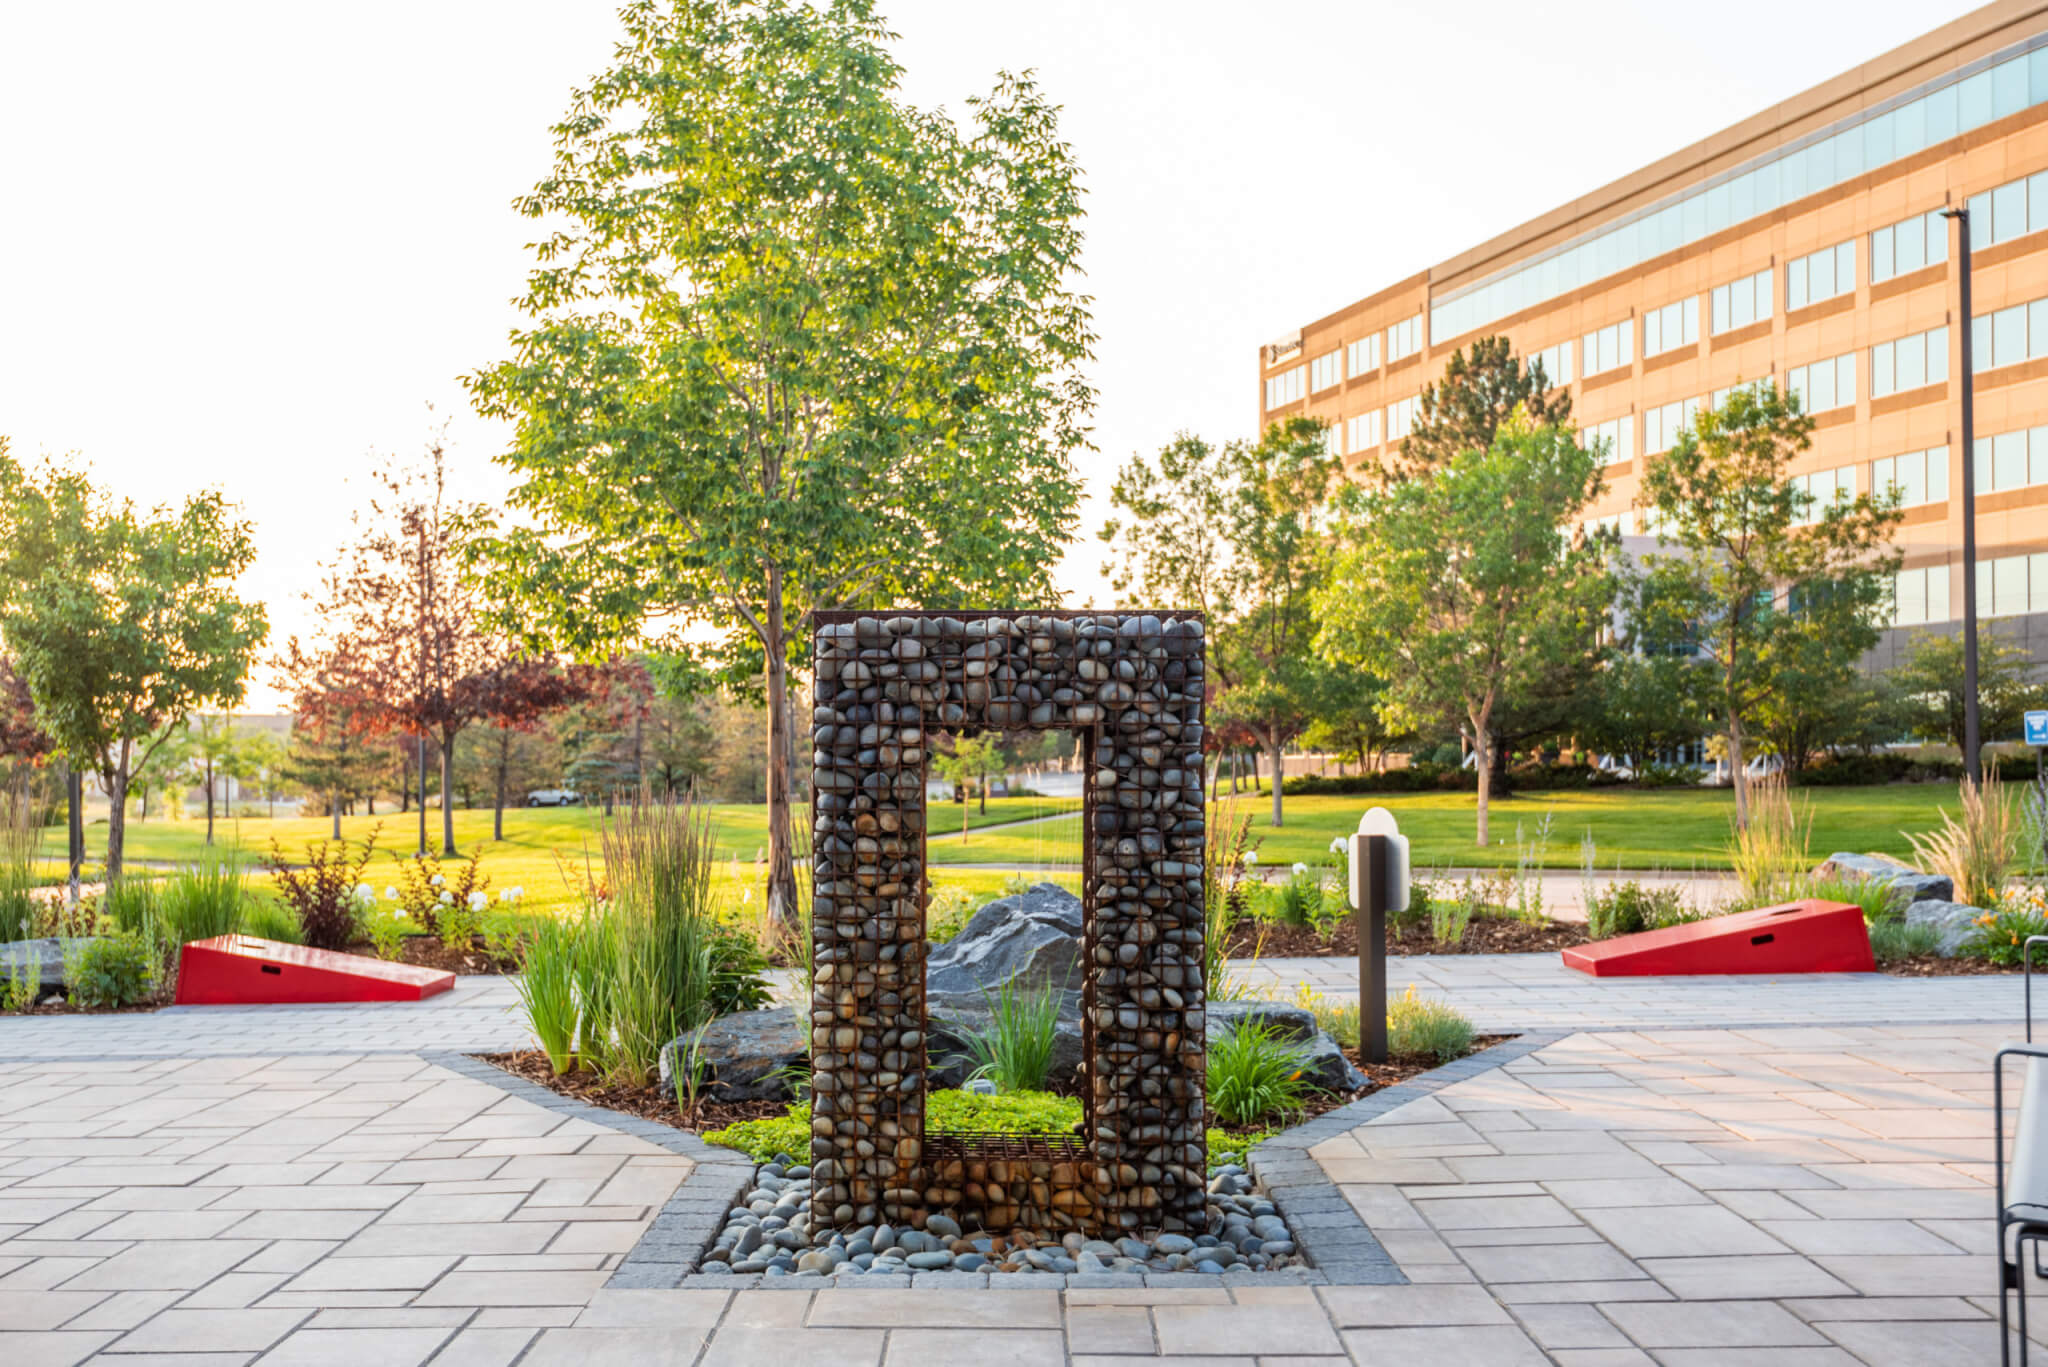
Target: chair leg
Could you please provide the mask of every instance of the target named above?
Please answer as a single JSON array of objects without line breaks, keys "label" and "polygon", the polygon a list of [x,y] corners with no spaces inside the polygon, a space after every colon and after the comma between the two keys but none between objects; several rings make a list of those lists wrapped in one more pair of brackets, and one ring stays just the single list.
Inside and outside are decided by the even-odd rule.
[{"label": "chair leg", "polygon": [[2040,1252],[2039,1240],[2030,1240],[2024,1235],[2015,1241],[2013,1269],[2018,1301],[2018,1334],[2020,1349],[2020,1364],[2025,1367],[2029,1360],[2030,1344],[2028,1333],[2027,1301],[2025,1288],[2026,1276],[2026,1263],[2020,1244],[2033,1241],[2037,1258]]}]

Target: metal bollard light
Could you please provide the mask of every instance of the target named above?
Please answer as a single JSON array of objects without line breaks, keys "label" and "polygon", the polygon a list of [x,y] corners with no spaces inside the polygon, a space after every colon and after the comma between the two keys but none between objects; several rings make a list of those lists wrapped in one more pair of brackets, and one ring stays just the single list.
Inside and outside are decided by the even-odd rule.
[{"label": "metal bollard light", "polygon": [[1369,1063],[1388,1060],[1387,1018],[1388,987],[1385,938],[1387,913],[1405,911],[1409,904],[1410,858],[1408,838],[1400,834],[1393,813],[1382,807],[1372,807],[1362,816],[1357,833],[1348,841],[1349,897],[1357,918],[1359,954],[1360,1052]]}]

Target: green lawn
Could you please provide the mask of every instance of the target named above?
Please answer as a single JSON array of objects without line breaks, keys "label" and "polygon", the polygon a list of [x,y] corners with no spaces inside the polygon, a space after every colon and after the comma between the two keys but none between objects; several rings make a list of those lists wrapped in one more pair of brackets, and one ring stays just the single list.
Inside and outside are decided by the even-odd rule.
[{"label": "green lawn", "polygon": [[[454,814],[457,844],[466,853],[481,843],[492,888],[524,887],[531,908],[573,904],[586,861],[597,863],[599,809],[507,809],[503,843],[491,842],[491,812],[459,810]],[[718,805],[708,807],[721,868],[718,880],[741,887],[760,882],[754,861],[765,857],[767,822],[765,805]],[[308,842],[328,838],[332,822],[326,818],[282,819],[249,818],[216,820],[216,841],[260,861],[275,839],[290,860],[302,858]],[[126,834],[126,857],[141,864],[195,860],[205,851],[203,819],[131,821]],[[343,837],[358,842],[381,826],[376,855],[364,878],[380,888],[389,880],[392,862],[416,849],[417,813],[343,818]],[[986,816],[971,804],[967,809],[970,849],[993,837],[978,830],[982,822],[1014,821],[1079,808],[1079,798],[991,798]],[[932,803],[927,817],[934,834],[958,833],[963,811],[958,803]],[[963,870],[957,880],[992,893],[1004,876]],[[89,862],[104,859],[105,824],[94,824],[87,831]],[[65,837],[61,826],[45,830],[44,851],[61,858]],[[429,849],[439,849],[440,812],[429,811]],[[45,863],[43,870],[52,880],[62,876],[61,864]]]},{"label": "green lawn", "polygon": [[[1544,865],[1577,868],[1582,834],[1591,829],[1601,867],[1670,871],[1725,868],[1733,793],[1713,790],[1610,790],[1530,793],[1491,805],[1492,846],[1474,848],[1474,797],[1461,793],[1385,794],[1349,797],[1288,797],[1281,829],[1270,826],[1270,795],[1248,796],[1221,805],[1250,818],[1262,863],[1335,863],[1328,847],[1334,837],[1355,831],[1360,814],[1373,805],[1389,807],[1411,839],[1414,867],[1515,865],[1517,829],[1531,842],[1546,814],[1552,819]],[[1817,861],[1836,849],[1910,856],[1906,833],[1926,831],[1938,823],[1938,809],[1955,807],[1954,788],[1946,784],[1800,789],[1793,800],[1812,815],[1810,850]],[[1011,832],[992,831],[963,847],[951,841],[931,847],[933,864],[996,863],[1027,868],[1039,863],[1072,864],[1080,860],[1080,821],[1074,816]]]}]

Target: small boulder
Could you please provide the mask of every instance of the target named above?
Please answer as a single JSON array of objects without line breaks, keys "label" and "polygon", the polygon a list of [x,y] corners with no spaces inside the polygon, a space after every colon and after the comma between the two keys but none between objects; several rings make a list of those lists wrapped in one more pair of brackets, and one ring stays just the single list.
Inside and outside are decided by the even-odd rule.
[{"label": "small boulder", "polygon": [[1887,883],[1895,889],[1895,904],[1903,906],[1925,901],[1946,902],[1953,897],[1953,882],[1947,876],[1923,873],[1900,861],[1883,855],[1836,852],[1816,868],[1816,874],[1821,877],[1839,876],[1846,879]]},{"label": "small boulder", "polygon": [[80,950],[89,942],[84,939],[65,939],[48,937],[0,943],[0,979],[10,979],[18,967],[24,971],[39,970],[39,985],[46,989],[62,989],[65,985],[65,954],[67,949]]},{"label": "small boulder", "polygon": [[[709,1095],[721,1101],[775,1100],[794,1097],[788,1074],[792,1068],[803,1072],[809,1068],[808,1038],[793,1008],[779,1007],[732,1014],[716,1019],[705,1028],[699,1048],[707,1082],[713,1083]],[[688,1035],[669,1042],[660,1052],[659,1075],[663,1087],[672,1087],[681,1058],[685,1057],[693,1039]]]},{"label": "small boulder", "polygon": [[1982,908],[1945,900],[1921,900],[1908,905],[1904,920],[1909,924],[1924,924],[1934,926],[1940,937],[1938,951],[1943,957],[1953,957],[1963,942],[1976,932],[1976,919],[1986,914]]},{"label": "small boulder", "polygon": [[1036,992],[1049,986],[1075,995],[1082,984],[1081,945],[1084,913],[1080,899],[1056,884],[1041,883],[1015,896],[999,899],[979,909],[954,939],[931,950],[926,961],[927,1004],[977,1004],[1009,983],[1018,992]]}]

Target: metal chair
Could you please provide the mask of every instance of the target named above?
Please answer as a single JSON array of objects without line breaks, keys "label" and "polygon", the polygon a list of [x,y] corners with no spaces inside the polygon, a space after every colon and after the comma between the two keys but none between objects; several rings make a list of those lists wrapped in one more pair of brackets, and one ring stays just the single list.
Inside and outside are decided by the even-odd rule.
[{"label": "metal chair", "polygon": [[[1998,1209],[1998,1239],[2001,1348],[2001,1363],[2010,1367],[2012,1343],[2010,1304],[2017,1297],[2020,1362],[2028,1360],[2024,1248],[2033,1245],[2035,1275],[2048,1277],[2048,1267],[2044,1267],[2042,1244],[2048,1237],[2048,1045],[2035,1045],[2032,1039],[2031,1000],[2031,955],[2036,944],[2048,944],[2048,936],[2030,936],[2022,947],[2026,1043],[2005,1045],[1994,1057],[1994,1164]],[[2008,1056],[2027,1059],[2022,1090],[2018,1104],[2009,1177],[2005,1157],[2004,1065]]]}]

